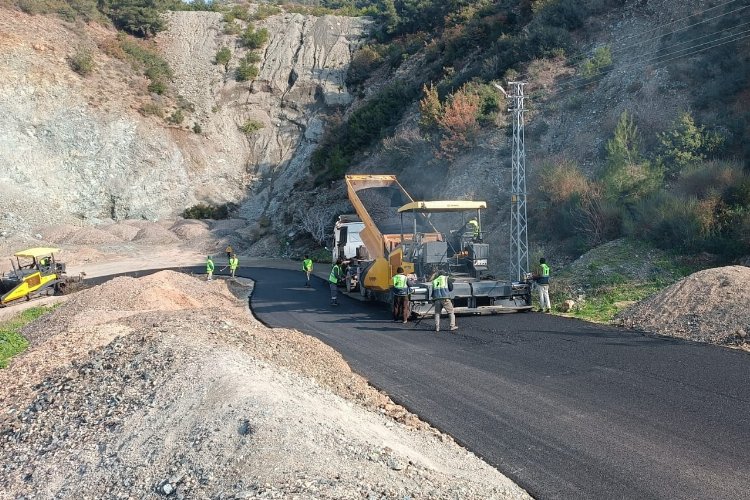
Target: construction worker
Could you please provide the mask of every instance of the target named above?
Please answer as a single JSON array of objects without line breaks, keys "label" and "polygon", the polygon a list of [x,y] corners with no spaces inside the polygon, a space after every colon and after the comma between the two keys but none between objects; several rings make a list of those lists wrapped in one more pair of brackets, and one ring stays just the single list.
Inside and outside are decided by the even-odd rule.
[{"label": "construction worker", "polygon": [[480,227],[476,217],[472,217],[467,223],[469,230],[472,234],[473,240],[480,240],[481,233],[480,232]]},{"label": "construction worker", "polygon": [[549,297],[549,290],[550,268],[546,263],[545,258],[540,258],[539,265],[539,273],[533,277],[539,290],[540,312],[551,312],[551,305]]},{"label": "construction worker", "polygon": [[306,275],[306,282],[305,287],[309,287],[311,286],[310,282],[310,278],[313,271],[313,261],[306,254],[303,261],[302,266],[303,273],[304,271]]},{"label": "construction worker", "polygon": [[213,261],[210,255],[208,256],[207,257],[206,266],[207,280],[212,280],[212,275],[215,268],[214,262]]},{"label": "construction worker", "polygon": [[343,261],[339,258],[333,266],[331,272],[329,276],[329,284],[331,296],[331,306],[338,306],[337,298],[338,290],[338,284],[343,276],[343,272],[341,266]]},{"label": "construction worker", "polygon": [[230,274],[233,279],[235,277],[235,273],[237,269],[239,264],[239,260],[237,256],[233,254],[232,255],[229,260]]},{"label": "construction worker", "polygon": [[234,252],[233,253],[233,248],[230,246],[232,245],[228,245],[225,250],[227,257],[228,261],[229,262],[227,263],[231,265],[231,259]]},{"label": "construction worker", "polygon": [[432,297],[434,301],[434,307],[435,331],[440,332],[440,317],[443,307],[449,316],[450,331],[456,332],[457,329],[453,305],[449,292],[453,289],[445,273],[438,271],[433,275],[432,284]]},{"label": "construction worker", "polygon": [[393,305],[393,320],[398,322],[401,318],[404,324],[408,322],[409,310],[408,289],[407,278],[402,267],[398,267],[397,272],[392,279]]}]

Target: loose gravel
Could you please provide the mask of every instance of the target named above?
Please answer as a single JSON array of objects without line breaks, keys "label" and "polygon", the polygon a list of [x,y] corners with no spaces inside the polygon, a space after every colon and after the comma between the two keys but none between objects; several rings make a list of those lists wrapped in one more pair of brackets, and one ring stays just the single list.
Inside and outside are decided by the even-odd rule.
[{"label": "loose gravel", "polygon": [[32,346],[0,374],[0,488],[5,498],[352,498],[521,499],[529,496],[490,466],[390,400],[352,372],[339,354],[315,339],[294,331],[265,328],[248,313],[246,284],[219,280],[206,282],[190,276],[166,271],[140,279],[121,277],[75,295],[50,314],[29,325],[25,332]]}]

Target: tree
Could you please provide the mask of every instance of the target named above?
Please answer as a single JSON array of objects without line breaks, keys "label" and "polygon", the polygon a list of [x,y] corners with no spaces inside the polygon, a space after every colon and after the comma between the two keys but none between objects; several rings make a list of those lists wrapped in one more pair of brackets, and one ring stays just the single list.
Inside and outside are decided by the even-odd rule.
[{"label": "tree", "polygon": [[672,130],[659,135],[660,149],[658,160],[663,166],[667,178],[671,180],[677,179],[683,171],[690,167],[696,166],[707,159],[708,154],[718,149],[723,142],[723,138],[718,134],[707,132],[704,126],[697,126],[689,112],[683,112],[674,123]]},{"label": "tree", "polygon": [[662,178],[661,170],[642,157],[639,150],[640,140],[637,127],[632,118],[627,112],[623,112],[616,127],[613,138],[609,140],[606,146],[607,154],[606,163],[602,180],[604,184],[606,196],[613,200],[620,200],[628,203],[638,199],[658,188],[661,184]]},{"label": "tree", "polygon": [[108,15],[116,27],[136,36],[147,38],[165,29],[166,25],[161,16],[160,9],[161,6],[157,0],[99,0],[99,7],[101,11]]},{"label": "tree", "polygon": [[451,96],[444,108],[444,113],[438,120],[442,135],[439,155],[448,159],[452,159],[459,149],[468,145],[475,135],[479,128],[477,118],[479,110],[479,96],[466,92],[464,87]]},{"label": "tree", "polygon": [[423,87],[423,91],[424,97],[420,100],[419,107],[421,116],[419,122],[420,126],[427,130],[437,128],[439,120],[443,113],[443,105],[440,100],[436,87],[431,83],[429,87],[425,84]]}]

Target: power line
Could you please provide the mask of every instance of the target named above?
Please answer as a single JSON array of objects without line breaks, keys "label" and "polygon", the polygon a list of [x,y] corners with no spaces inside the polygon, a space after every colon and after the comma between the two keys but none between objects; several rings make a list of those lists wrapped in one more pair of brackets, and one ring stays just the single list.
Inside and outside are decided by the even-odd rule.
[{"label": "power line", "polygon": [[[746,5],[739,8],[698,22],[670,32],[660,34],[657,36],[650,38],[612,50],[613,53],[618,53],[656,39],[677,33],[699,25],[734,13],[748,8],[750,5]],[[638,38],[661,29],[665,27],[705,13],[718,8],[722,7],[740,0],[732,0],[717,6],[701,11],[671,22],[658,25],[648,30],[628,36],[617,42],[622,43],[623,41],[638,37]],[[575,61],[587,56],[585,52],[582,51],[568,57],[569,61]]]},{"label": "power line", "polygon": [[[676,55],[682,52],[690,51],[697,48],[748,33],[750,33],[750,30],[746,30],[720,37],[688,47],[672,51],[670,50],[684,43],[677,43],[667,48],[669,52],[657,55],[659,51],[652,52],[627,60],[627,64],[617,66],[609,70],[603,71],[595,77],[604,76],[615,71],[652,62],[660,63],[659,59]],[[587,85],[593,79],[580,76],[575,76],[557,83],[557,87],[570,86],[575,86],[580,83],[586,82]],[[721,30],[723,31],[711,33],[710,37],[728,30]],[[749,22],[732,28],[733,29],[749,24]],[[706,37],[702,36],[690,41],[695,41]],[[735,40],[729,40],[728,43]],[[718,44],[717,46],[724,44]]]},{"label": "power line", "polygon": [[[617,68],[604,72],[580,85],[559,90],[550,93],[546,95],[547,98],[554,97],[559,97],[599,81],[605,76],[610,73],[617,70],[651,62],[651,60],[647,60]],[[737,41],[749,38],[750,34],[742,36],[736,36],[740,34],[734,34],[732,39],[716,44],[685,54],[678,55],[655,63],[658,68],[671,61],[690,56],[721,46]],[[535,96],[543,95],[540,90]],[[665,56],[660,56],[652,60],[654,61]],[[684,49],[677,52],[682,52],[688,49]],[[750,32],[749,29],[742,33]]]}]

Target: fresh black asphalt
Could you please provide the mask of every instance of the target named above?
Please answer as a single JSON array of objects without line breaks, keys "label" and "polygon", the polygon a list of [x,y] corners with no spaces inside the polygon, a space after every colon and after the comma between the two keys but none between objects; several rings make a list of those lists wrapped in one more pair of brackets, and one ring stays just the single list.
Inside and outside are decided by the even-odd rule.
[{"label": "fresh black asphalt", "polygon": [[315,278],[313,288],[305,288],[302,272],[248,267],[238,273],[257,281],[250,305],[256,317],[271,327],[294,328],[316,337],[340,352],[352,368],[396,401],[446,433],[520,484],[536,498],[737,499],[750,497],[750,355],[740,351],[655,336],[536,313],[458,318],[459,333],[434,332],[432,318],[409,324],[393,323],[385,307],[340,296],[340,307],[329,307],[328,284]]}]

